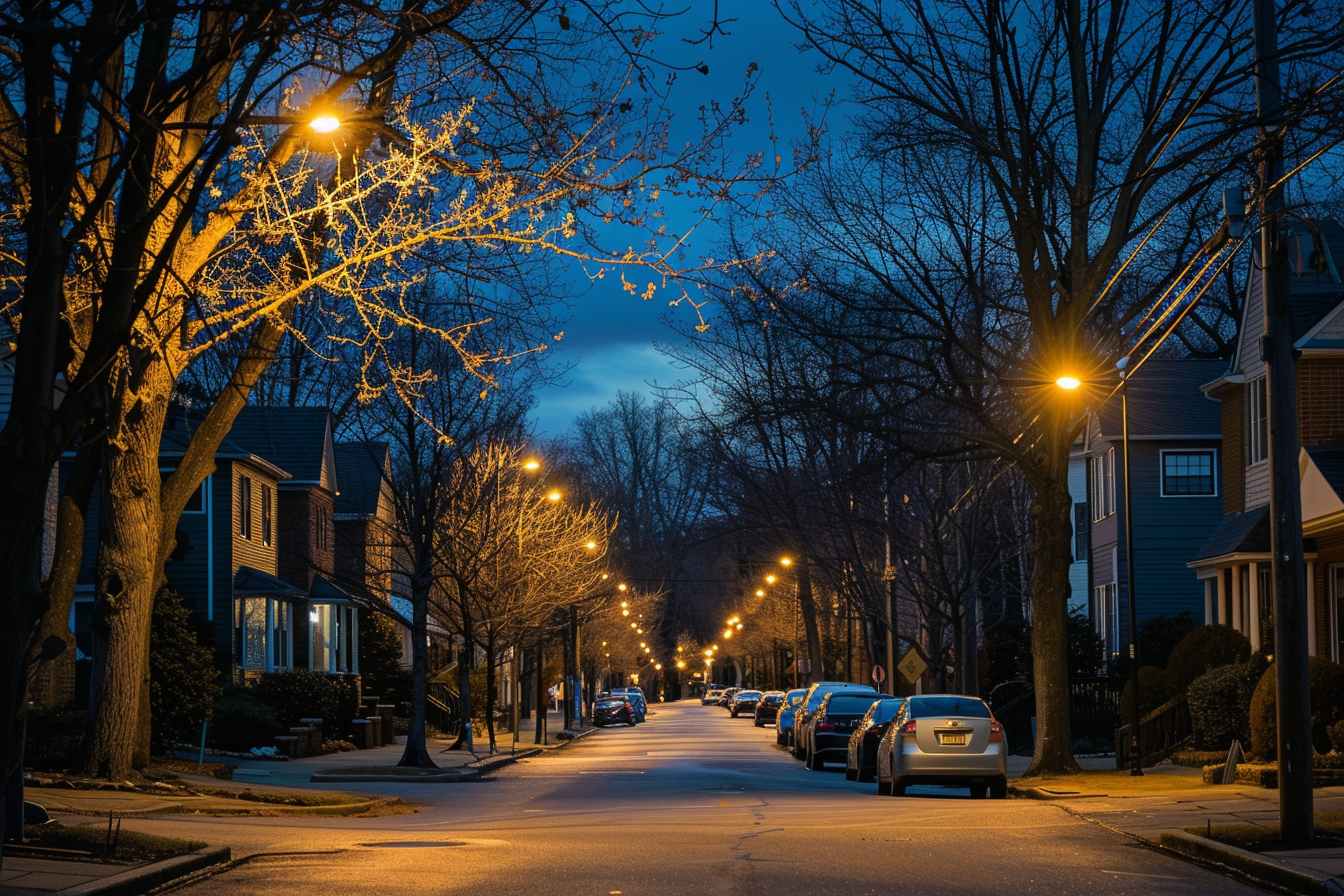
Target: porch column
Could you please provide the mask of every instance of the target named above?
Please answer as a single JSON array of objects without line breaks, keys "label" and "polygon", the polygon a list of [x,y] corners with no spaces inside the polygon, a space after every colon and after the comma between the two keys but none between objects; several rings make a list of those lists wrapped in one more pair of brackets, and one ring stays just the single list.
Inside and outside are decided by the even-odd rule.
[{"label": "porch column", "polygon": [[1216,620],[1214,606],[1214,582],[1212,578],[1203,580],[1205,600],[1205,624],[1210,625],[1215,624]]},{"label": "porch column", "polygon": [[1258,651],[1261,646],[1260,617],[1260,599],[1258,591],[1258,563],[1253,561],[1249,565],[1249,578],[1248,582],[1249,594],[1249,630],[1248,634],[1251,645],[1253,651]]},{"label": "porch column", "polygon": [[1228,625],[1227,604],[1227,576],[1228,570],[1220,567],[1217,571],[1217,615],[1216,624]]},{"label": "porch column", "polygon": [[1241,571],[1240,565],[1232,567],[1231,600],[1232,600],[1231,615],[1232,627],[1236,630],[1244,633],[1243,604],[1243,595]]},{"label": "porch column", "polygon": [[1315,561],[1307,561],[1306,593],[1308,610],[1307,616],[1308,636],[1308,656],[1318,656],[1317,641],[1317,613],[1315,595]]}]

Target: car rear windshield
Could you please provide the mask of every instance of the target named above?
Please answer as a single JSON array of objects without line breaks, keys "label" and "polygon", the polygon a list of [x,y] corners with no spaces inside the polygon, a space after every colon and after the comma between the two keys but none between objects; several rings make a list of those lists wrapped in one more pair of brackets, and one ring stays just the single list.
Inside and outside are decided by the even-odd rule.
[{"label": "car rear windshield", "polygon": [[595,705],[600,708],[606,708],[622,706],[627,702],[622,698],[615,699],[602,699]]},{"label": "car rear windshield", "polygon": [[759,699],[761,696],[761,692],[757,691],[742,691],[735,695],[735,698],[740,700],[749,699]]},{"label": "car rear windshield", "polygon": [[915,719],[935,717],[953,717],[990,718],[991,714],[987,705],[981,700],[975,698],[947,696],[948,697],[927,697],[910,700],[910,717]]},{"label": "car rear windshield", "polygon": [[889,699],[879,701],[873,712],[872,721],[878,724],[889,722],[894,719],[904,702],[902,699]]},{"label": "car rear windshield", "polygon": [[762,698],[762,702],[772,705],[782,703],[783,699],[783,695],[766,695]]},{"label": "car rear windshield", "polygon": [[832,697],[827,705],[827,714],[838,715],[836,714],[863,715],[873,703],[874,699],[870,697],[854,696],[843,696],[837,695]]}]

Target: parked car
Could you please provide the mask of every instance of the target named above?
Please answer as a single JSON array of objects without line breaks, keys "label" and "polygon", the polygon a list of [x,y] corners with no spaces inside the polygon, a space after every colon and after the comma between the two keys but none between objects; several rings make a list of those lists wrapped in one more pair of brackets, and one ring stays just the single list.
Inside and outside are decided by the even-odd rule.
[{"label": "parked car", "polygon": [[592,722],[595,727],[604,727],[608,725],[623,724],[630,726],[636,725],[633,708],[629,701],[622,696],[608,696],[597,700],[594,704],[592,714]]},{"label": "parked car", "polygon": [[776,744],[792,748],[793,741],[795,710],[806,695],[806,689],[794,689],[786,692],[784,700],[779,709],[776,719]]},{"label": "parked car", "polygon": [[710,689],[705,691],[701,701],[703,705],[716,705],[723,692],[719,689]]},{"label": "parked car", "polygon": [[763,693],[761,698],[757,703],[753,713],[755,727],[763,727],[767,724],[775,723],[781,706],[784,701],[785,695],[783,691],[768,691]]},{"label": "parked car", "polygon": [[762,696],[762,692],[758,690],[742,690],[735,694],[729,704],[729,712],[731,717],[736,718],[741,714],[748,713],[754,714],[756,707]]},{"label": "parked car", "polygon": [[612,695],[625,697],[631,705],[635,716],[636,724],[646,721],[648,711],[646,699],[641,689],[637,688],[616,688],[611,691]]},{"label": "parked car", "polygon": [[876,752],[882,737],[905,701],[902,697],[891,697],[877,700],[869,709],[852,732],[847,745],[845,779],[866,782],[874,780],[876,768]]},{"label": "parked car", "polygon": [[805,759],[809,745],[807,741],[808,735],[808,723],[825,697],[832,693],[845,692],[859,694],[878,694],[873,686],[843,682],[830,681],[814,683],[808,690],[804,699],[794,711],[794,734],[792,746],[792,753],[796,759]]},{"label": "parked car", "polygon": [[716,705],[727,708],[731,700],[735,694],[742,690],[740,687],[730,687],[723,690]]},{"label": "parked car", "polygon": [[828,761],[837,762],[844,758],[847,751],[850,734],[874,703],[890,695],[846,693],[844,690],[833,692],[823,699],[808,723],[808,729],[805,739],[808,745],[805,757],[805,766],[811,770],[821,770]]},{"label": "parked car", "polygon": [[908,698],[878,744],[876,774],[877,790],[880,795],[902,796],[911,784],[929,784],[968,787],[972,798],[1007,798],[1006,743],[1002,728],[985,702],[977,697],[953,695],[919,695]]}]

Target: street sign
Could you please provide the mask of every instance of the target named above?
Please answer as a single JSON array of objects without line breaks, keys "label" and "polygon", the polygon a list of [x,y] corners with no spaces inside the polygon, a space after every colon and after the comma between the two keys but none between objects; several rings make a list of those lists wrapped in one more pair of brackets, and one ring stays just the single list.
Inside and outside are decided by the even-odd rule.
[{"label": "street sign", "polygon": [[926,669],[927,664],[919,655],[915,649],[911,647],[898,663],[897,667],[909,683],[915,683]]},{"label": "street sign", "polygon": [[874,665],[872,669],[872,678],[875,683],[880,684],[884,682],[886,678],[886,673],[882,666],[878,665]]}]

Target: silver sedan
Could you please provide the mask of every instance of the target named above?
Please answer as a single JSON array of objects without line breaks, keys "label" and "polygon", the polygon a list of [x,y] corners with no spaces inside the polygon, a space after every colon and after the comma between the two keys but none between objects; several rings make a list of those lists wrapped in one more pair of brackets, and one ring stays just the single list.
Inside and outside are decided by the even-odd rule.
[{"label": "silver sedan", "polygon": [[1006,762],[1007,750],[1003,730],[984,701],[976,697],[949,695],[921,695],[908,698],[880,742],[877,752],[877,790],[880,795],[902,796],[910,784],[927,784],[968,787],[973,798],[984,798],[987,794],[999,800],[1007,796]]}]

